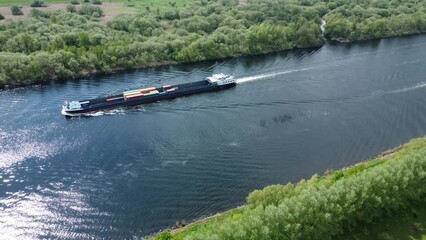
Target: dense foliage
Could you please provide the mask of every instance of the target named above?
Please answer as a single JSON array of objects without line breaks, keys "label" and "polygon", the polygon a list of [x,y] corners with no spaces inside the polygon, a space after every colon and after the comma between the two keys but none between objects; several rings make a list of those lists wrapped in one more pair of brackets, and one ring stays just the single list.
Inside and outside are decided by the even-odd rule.
[{"label": "dense foliage", "polygon": [[[90,3],[84,3],[78,10],[69,5],[66,10],[47,13],[33,12],[29,18],[8,23],[3,21],[0,25],[0,86],[26,84],[45,81],[78,77],[97,72],[110,72],[116,69],[136,68],[174,62],[189,62],[263,53],[298,48],[320,46],[325,42],[320,30],[321,17],[325,17],[327,21],[325,36],[329,38],[357,40],[422,32],[426,29],[425,1],[349,0],[251,0],[241,5],[235,0],[196,0],[190,5],[178,9],[171,3],[169,8],[153,8],[139,9],[137,14],[119,15],[106,25],[98,22],[104,13],[101,8]],[[91,3],[102,3],[94,0]]]},{"label": "dense foliage", "polygon": [[345,40],[360,40],[384,37],[405,35],[415,33],[420,33],[426,31],[426,1],[422,1],[408,0],[404,1],[400,0],[377,0],[373,1],[361,0],[357,1],[345,0],[340,1],[331,1],[327,4],[332,10],[326,15],[327,24],[326,37]]},{"label": "dense foliage", "polygon": [[[413,203],[424,205],[426,194],[426,139],[417,139],[408,144],[387,160],[379,159],[366,163],[322,177],[316,175],[308,181],[303,181],[296,185],[291,184],[270,186],[262,190],[256,191],[249,195],[248,202],[251,207],[223,219],[204,226],[199,224],[195,230],[190,230],[184,239],[327,239],[339,239],[340,234],[356,231],[359,224],[368,224],[383,216],[391,216],[394,212],[404,208],[408,208]],[[161,237],[167,236],[170,240],[170,235],[165,234]]]},{"label": "dense foliage", "polygon": [[[143,13],[134,15],[122,15],[115,18],[106,26],[95,21],[103,14],[100,8],[91,4],[85,4],[76,13],[54,12],[46,16],[39,16],[0,25],[0,85],[26,84],[37,81],[78,77],[96,72],[109,72],[115,69],[134,68],[167,62],[188,62],[223,58],[241,55],[247,55],[294,48],[321,46],[324,41],[319,26],[320,14],[307,15],[302,11],[294,11],[291,18],[282,16],[281,11],[274,10],[278,3],[264,3],[259,9],[259,1],[239,7],[236,2],[229,0],[206,1],[202,0],[184,8],[156,9],[146,9]],[[288,5],[282,2],[283,7]]]}]

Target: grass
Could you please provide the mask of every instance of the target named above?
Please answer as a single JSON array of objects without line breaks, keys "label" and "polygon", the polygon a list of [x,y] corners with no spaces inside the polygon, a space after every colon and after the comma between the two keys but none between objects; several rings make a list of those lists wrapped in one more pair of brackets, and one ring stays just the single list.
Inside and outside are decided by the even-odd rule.
[{"label": "grass", "polygon": [[[173,240],[183,240],[185,237],[193,232],[197,232],[200,228],[203,228],[215,222],[219,222],[219,223],[223,222],[226,218],[232,217],[234,218],[239,216],[244,213],[244,211],[248,209],[248,206],[245,205],[238,208],[235,208],[222,213],[217,214],[212,216],[192,223],[184,227],[185,228],[176,229],[172,231],[173,236]],[[154,239],[156,238],[151,238]]]},{"label": "grass", "polygon": [[[163,11],[169,9],[181,8],[194,1],[195,0],[146,0],[142,1],[136,0],[103,0],[103,5],[101,6],[104,12],[105,16],[100,19],[102,24],[113,20],[118,14],[131,14],[140,13],[144,14],[148,9],[152,12],[158,9]],[[30,6],[32,0],[0,0],[0,13],[8,20],[21,19],[26,17],[32,8]],[[65,4],[69,4],[72,0],[42,0],[49,7],[37,9],[45,11],[60,10],[65,10]],[[12,16],[10,13],[10,6],[15,5],[23,6],[24,15],[20,16]],[[83,0],[79,0],[80,3],[83,3]],[[76,6],[77,8],[82,5],[81,4]]]},{"label": "grass", "polygon": [[132,1],[131,4],[133,4],[136,6],[140,6],[147,7],[145,6],[154,7],[171,7],[171,3],[177,2],[175,3],[175,7],[184,7],[194,1],[192,0],[150,0],[145,0],[140,2],[136,1]]},{"label": "grass", "polygon": [[[344,234],[337,239],[362,240],[376,239],[391,240],[426,240],[426,207],[423,202],[411,205],[408,209],[402,210],[392,216],[388,216],[368,225],[362,225],[358,227],[359,231],[355,234],[351,233],[346,235]],[[420,149],[426,149],[426,138],[419,138],[413,140],[406,144],[385,152],[374,158],[337,171],[330,170],[325,175],[318,177],[314,177],[306,182],[304,186],[314,186],[327,185],[342,178],[347,178],[357,174],[362,171],[366,171],[379,165],[384,164],[390,161],[402,158],[408,153],[414,152]],[[221,223],[228,218],[238,219],[244,216],[245,212],[250,211],[250,205],[243,205],[243,206],[196,221],[180,229],[175,229],[171,231],[174,240],[181,240],[192,233],[196,232],[215,223]],[[159,238],[152,237],[151,240]]]},{"label": "grass", "polygon": [[[121,4],[125,6],[129,6],[139,8],[144,8],[148,7],[155,8],[157,7],[162,8],[169,8],[173,6],[169,3],[175,3],[175,7],[182,7],[194,1],[192,0],[146,0],[142,1],[136,0],[104,0],[103,3],[117,3]],[[10,6],[15,5],[24,5],[29,6],[32,0],[0,0],[0,7]],[[72,1],[70,0],[42,0],[46,4],[69,3]],[[84,0],[79,0],[81,4]]]},{"label": "grass", "polygon": [[[3,0],[1,1],[0,2],[0,6],[4,6],[19,5],[31,5],[29,4],[33,1],[29,0]],[[60,3],[69,3],[72,1],[56,0],[43,0],[43,2],[47,4]]]}]

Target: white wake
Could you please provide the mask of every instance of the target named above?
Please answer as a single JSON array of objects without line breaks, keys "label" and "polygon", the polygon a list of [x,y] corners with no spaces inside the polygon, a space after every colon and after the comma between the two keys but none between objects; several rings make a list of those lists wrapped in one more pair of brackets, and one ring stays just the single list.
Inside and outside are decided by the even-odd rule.
[{"label": "white wake", "polygon": [[310,70],[315,68],[317,67],[311,67],[309,68],[297,69],[284,71],[280,72],[271,73],[263,74],[252,76],[240,78],[236,80],[237,84],[245,83],[249,82],[273,77],[285,74],[304,71]]},{"label": "white wake", "polygon": [[420,83],[416,85],[409,87],[404,88],[388,92],[391,93],[399,93],[406,92],[426,87],[426,82],[421,82],[423,83]]}]

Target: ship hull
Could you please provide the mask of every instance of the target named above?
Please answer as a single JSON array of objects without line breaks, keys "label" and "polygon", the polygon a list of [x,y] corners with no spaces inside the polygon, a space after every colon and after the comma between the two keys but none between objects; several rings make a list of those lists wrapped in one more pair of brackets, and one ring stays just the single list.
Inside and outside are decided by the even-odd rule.
[{"label": "ship hull", "polygon": [[75,110],[63,110],[62,114],[66,116],[74,116],[86,113],[112,109],[120,107],[129,107],[144,104],[170,99],[201,93],[217,91],[235,87],[237,83],[233,83],[224,85],[216,85],[208,84],[207,81],[201,81],[197,82],[170,86],[174,88],[178,88],[179,89],[171,92],[163,91],[158,94],[151,96],[146,96],[134,99],[123,99],[119,101],[110,102],[106,102],[106,98],[121,97],[120,95],[112,96],[105,98],[94,99],[85,101],[94,102],[94,104],[91,104],[81,109]]}]

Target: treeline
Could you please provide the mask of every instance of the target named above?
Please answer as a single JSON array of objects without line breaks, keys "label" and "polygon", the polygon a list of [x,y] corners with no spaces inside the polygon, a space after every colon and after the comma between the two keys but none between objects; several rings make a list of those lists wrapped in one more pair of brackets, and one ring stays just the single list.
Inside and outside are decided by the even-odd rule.
[{"label": "treeline", "polygon": [[191,5],[181,8],[171,7],[167,9],[153,8],[139,9],[138,14],[117,16],[106,25],[99,22],[99,18],[103,15],[102,8],[86,3],[83,8],[76,12],[71,8],[66,11],[44,12],[33,8],[29,17],[23,20],[0,23],[0,86],[26,84],[45,81],[79,77],[94,73],[106,73],[118,69],[127,69],[176,62],[190,62],[223,58],[244,55],[249,55],[298,48],[320,46],[325,43],[320,29],[321,17],[325,16],[327,23],[325,36],[329,38],[355,40],[422,32],[426,21],[425,10],[423,1],[411,1],[359,0],[355,1],[343,0],[250,0],[243,5],[234,0],[196,0]]},{"label": "treeline", "polygon": [[[391,216],[402,209],[409,209],[413,204],[421,206],[425,204],[426,190],[426,139],[416,139],[406,145],[386,159],[377,159],[321,177],[315,174],[308,182],[304,180],[297,184],[277,185],[270,186],[253,192],[247,198],[248,206],[243,210],[218,221],[190,228],[183,234],[177,235],[176,239],[225,239],[241,240],[246,239],[338,239],[343,234],[357,231],[357,226],[370,223],[383,216]],[[156,239],[175,239],[168,231],[156,237]]]},{"label": "treeline", "polygon": [[399,0],[377,0],[373,1],[369,0],[359,0],[355,1],[345,0],[340,1],[329,1],[328,6],[333,9],[326,15],[327,25],[325,35],[327,38],[350,41],[372,39],[384,37],[408,35],[409,34],[426,32],[426,1],[419,1],[409,0],[405,1]]},{"label": "treeline", "polygon": [[321,12],[308,15],[300,9],[285,17],[282,12],[274,10],[277,5],[288,6],[285,2],[276,2],[264,3],[260,9],[257,1],[240,7],[236,2],[228,0],[202,0],[184,8],[156,9],[146,9],[139,14],[118,16],[105,26],[92,18],[96,14],[96,10],[85,14],[59,11],[50,13],[45,13],[38,10],[32,12],[28,19],[0,24],[0,85],[13,85],[26,84],[54,79],[74,78],[97,72],[110,72],[116,69],[134,68],[172,62],[189,62],[255,54],[297,48],[319,46],[324,43],[319,26]]}]

